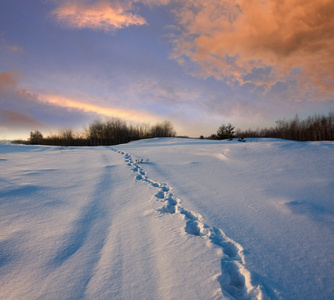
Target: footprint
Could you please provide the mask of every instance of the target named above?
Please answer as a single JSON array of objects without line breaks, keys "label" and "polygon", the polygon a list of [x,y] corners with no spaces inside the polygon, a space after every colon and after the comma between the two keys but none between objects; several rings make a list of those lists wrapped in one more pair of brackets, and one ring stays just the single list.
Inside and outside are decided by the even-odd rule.
[{"label": "footprint", "polygon": [[150,180],[149,182],[150,182],[153,187],[160,187],[160,184],[156,182],[154,182]]},{"label": "footprint", "polygon": [[227,238],[223,232],[219,229],[213,227],[213,231],[209,237],[212,243],[223,248],[223,250],[224,254],[231,258],[237,258],[241,259],[239,252],[243,251],[243,249],[240,245],[239,247]]},{"label": "footprint", "polygon": [[222,274],[219,279],[222,290],[226,291],[230,295],[235,299],[251,299],[251,298],[247,291],[245,281],[245,277],[241,274],[240,269],[241,266],[235,261],[224,261],[222,260],[221,264]]},{"label": "footprint", "polygon": [[198,213],[193,212],[189,210],[187,210],[183,208],[182,209],[180,212],[181,214],[185,215],[185,217],[191,220],[197,220],[201,221],[203,220],[202,216]]},{"label": "footprint", "polygon": [[162,190],[158,192],[155,196],[157,198],[161,199],[165,198],[165,192]]},{"label": "footprint", "polygon": [[162,185],[161,187],[164,192],[167,192],[171,189],[165,185]]},{"label": "footprint", "polygon": [[140,174],[139,173],[136,177],[136,180],[142,180],[143,178],[144,177]]},{"label": "footprint", "polygon": [[168,205],[174,206],[178,205],[180,201],[178,199],[174,198],[175,197],[171,194],[169,194],[167,199],[166,200],[168,201]]},{"label": "footprint", "polygon": [[158,210],[161,212],[165,213],[174,214],[178,212],[178,206],[174,205],[166,204],[168,205],[164,205],[161,209]]},{"label": "footprint", "polygon": [[167,198],[165,198],[165,201],[168,203],[162,207],[159,211],[172,214],[179,212],[179,200],[175,198],[174,198],[173,194],[169,194]]},{"label": "footprint", "polygon": [[185,231],[190,234],[198,236],[202,236],[207,234],[205,227],[205,225],[201,222],[197,220],[188,220],[186,224]]}]

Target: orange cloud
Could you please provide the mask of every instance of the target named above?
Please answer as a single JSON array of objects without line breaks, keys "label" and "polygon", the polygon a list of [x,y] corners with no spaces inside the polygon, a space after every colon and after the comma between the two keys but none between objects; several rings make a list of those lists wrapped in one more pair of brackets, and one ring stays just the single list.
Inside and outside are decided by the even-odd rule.
[{"label": "orange cloud", "polygon": [[155,122],[159,121],[159,118],[150,114],[143,112],[135,110],[127,110],[118,108],[104,107],[71,99],[60,95],[48,94],[40,94],[36,95],[28,91],[21,91],[26,97],[31,98],[36,98],[38,101],[69,109],[77,109],[89,113],[95,113],[103,116],[120,118],[128,121],[141,122]]},{"label": "orange cloud", "polygon": [[174,49],[172,56],[182,64],[191,62],[200,67],[197,73],[204,77],[213,76],[219,80],[223,79],[241,84],[250,83],[260,86],[270,87],[280,81],[285,82],[289,79],[297,80],[299,87],[312,89],[325,97],[334,95],[334,2],[330,0],[292,0],[288,1],[274,0],[213,0],[209,1],[195,0],[188,0],[175,12],[179,33],[172,38]]},{"label": "orange cloud", "polygon": [[56,9],[52,13],[58,21],[63,23],[69,27],[74,28],[82,28],[101,29],[106,31],[123,28],[132,25],[142,25],[146,24],[145,19],[138,15],[133,14],[128,11],[131,9],[131,3],[126,4],[114,1],[113,2],[101,0],[101,1],[90,3],[86,1],[75,1],[64,2]]},{"label": "orange cloud", "polygon": [[3,128],[8,127],[12,129],[16,129],[34,127],[45,127],[45,124],[42,123],[36,120],[32,117],[28,115],[4,109],[0,109],[0,125],[2,125],[5,127]]},{"label": "orange cloud", "polygon": [[15,75],[13,73],[9,72],[3,72],[1,73],[0,74],[0,89],[15,88],[16,86],[16,82]]}]

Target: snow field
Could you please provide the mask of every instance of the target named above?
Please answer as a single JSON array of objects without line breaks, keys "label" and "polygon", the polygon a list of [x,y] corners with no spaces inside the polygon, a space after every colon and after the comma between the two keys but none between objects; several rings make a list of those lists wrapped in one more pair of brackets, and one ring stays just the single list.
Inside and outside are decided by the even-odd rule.
[{"label": "snow field", "polygon": [[217,259],[221,265],[221,273],[217,278],[220,284],[222,293],[226,298],[245,299],[274,299],[278,298],[277,292],[267,287],[268,296],[263,286],[259,285],[253,286],[250,272],[245,267],[245,261],[243,253],[243,248],[238,243],[227,237],[223,231],[219,229],[210,227],[203,222],[203,217],[198,213],[183,208],[180,204],[180,200],[176,198],[171,189],[166,183],[160,183],[149,179],[146,173],[140,165],[140,163],[134,163],[130,155],[121,151],[113,150],[124,156],[125,161],[135,174],[135,179],[145,182],[158,189],[158,191],[155,195],[156,200],[165,203],[158,211],[162,213],[179,214],[186,222],[184,230],[188,235],[200,236],[207,241],[207,245],[211,248],[212,244],[222,248],[222,252]]},{"label": "snow field", "polygon": [[334,245],[334,204],[332,196],[334,192],[334,146],[333,142],[305,143],[272,139],[250,139],[246,143],[180,139],[155,139],[117,146],[117,149],[131,154],[135,158],[149,159],[149,163],[142,165],[152,178],[160,182],[168,182],[177,198],[182,199],[182,206],[189,210],[199,212],[210,227],[223,229],[224,233],[244,248],[245,266],[250,273],[254,286],[263,286],[268,297],[281,297],[285,299],[331,299],[334,295],[333,283],[334,279],[334,257],[332,249]]},{"label": "snow field", "polygon": [[[123,158],[112,154],[109,148],[81,149],[72,148],[61,150],[50,147],[25,147],[23,152],[19,146],[14,147],[7,155],[5,172],[1,175],[1,226],[2,226],[0,259],[1,273],[0,296],[5,299],[178,299],[182,298],[201,299],[207,298],[218,299],[223,297],[218,278],[221,272],[217,257],[222,254],[214,248],[207,248],[198,240],[186,239],[182,228],[184,221],[161,218],[161,198],[155,198],[155,194],[161,192],[164,196],[170,189],[165,185],[151,181],[151,189],[142,183],[144,179],[149,183],[145,172],[139,167],[137,171],[129,169]],[[194,213],[183,211],[188,217],[197,218]],[[170,191],[169,204],[174,205]]]},{"label": "snow field", "polygon": [[334,295],[333,253],[334,241],[334,204],[332,196],[334,191],[334,144],[329,142],[301,143],[270,139],[250,140],[245,143],[181,139],[152,139],[111,147],[65,148],[0,144],[0,292],[0,299],[318,299],[331,299]]}]

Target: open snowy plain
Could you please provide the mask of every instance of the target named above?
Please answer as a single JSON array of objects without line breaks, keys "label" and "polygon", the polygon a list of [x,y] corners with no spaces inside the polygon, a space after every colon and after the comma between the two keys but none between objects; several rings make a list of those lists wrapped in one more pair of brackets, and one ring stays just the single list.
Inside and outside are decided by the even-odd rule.
[{"label": "open snowy plain", "polygon": [[334,142],[311,142],[307,143],[268,139],[250,139],[245,142],[166,138],[139,141],[112,147],[97,147],[67,148],[0,144],[0,299],[304,299],[334,299]]}]

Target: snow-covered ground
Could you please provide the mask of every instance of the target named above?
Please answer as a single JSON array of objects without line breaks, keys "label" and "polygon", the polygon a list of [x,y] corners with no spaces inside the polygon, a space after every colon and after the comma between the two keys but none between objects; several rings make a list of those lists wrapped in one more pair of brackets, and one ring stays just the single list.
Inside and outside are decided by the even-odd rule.
[{"label": "snow-covered ground", "polygon": [[334,299],[334,142],[316,142],[306,143],[268,139],[249,139],[246,143],[189,139],[166,138],[139,141],[112,147],[59,148],[55,147],[0,144],[0,299],[247,299]]}]

